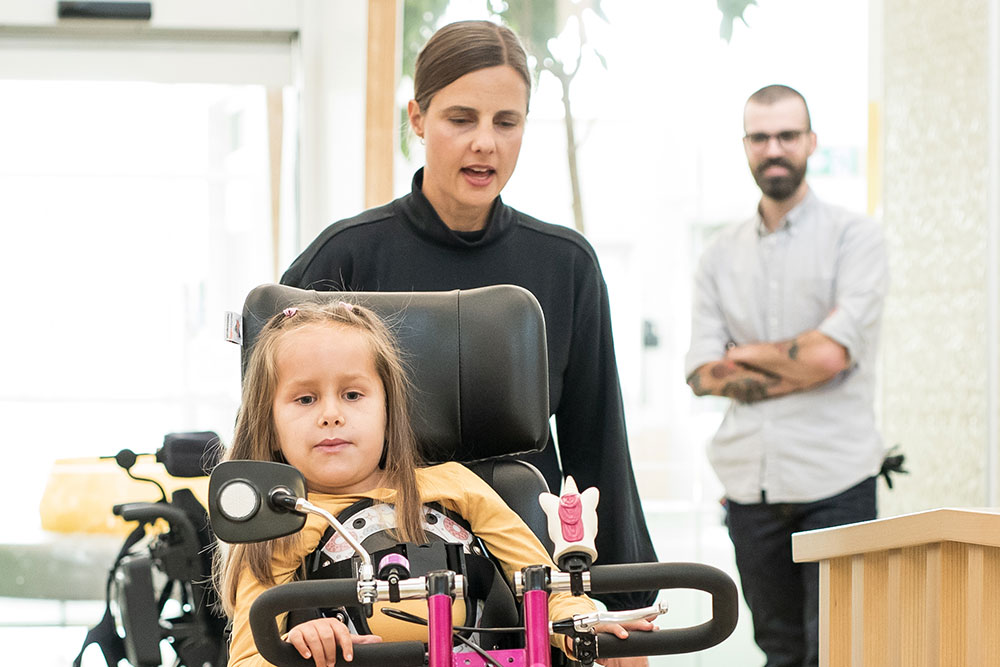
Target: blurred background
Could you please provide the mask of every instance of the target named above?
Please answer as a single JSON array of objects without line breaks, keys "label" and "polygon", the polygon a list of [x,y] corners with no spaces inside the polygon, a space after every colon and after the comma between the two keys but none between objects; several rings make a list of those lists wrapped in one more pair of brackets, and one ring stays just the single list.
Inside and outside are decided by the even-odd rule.
[{"label": "blurred background", "polygon": [[[110,514],[111,503],[158,496],[100,457],[124,448],[153,453],[169,431],[214,430],[228,443],[239,398],[239,348],[223,340],[223,317],[257,284],[273,281],[327,224],[405,193],[423,157],[402,123],[415,50],[440,24],[467,18],[505,19],[547,48],[552,61],[539,70],[519,164],[502,198],[538,219],[582,229],[598,253],[609,287],[633,463],[660,560],[694,560],[736,572],[719,505],[721,490],[703,452],[726,407],[726,400],[692,397],[681,366],[689,337],[691,275],[701,250],[717,230],[752,214],[758,195],[742,154],[742,108],[747,95],[769,82],[793,85],[807,97],[819,143],[807,176],[819,196],[877,217],[889,236],[892,285],[884,325],[878,412],[886,445],[902,444],[911,472],[880,498],[883,516],[935,507],[997,505],[998,331],[998,20],[997,0],[958,0],[941,7],[898,0],[671,0],[535,0],[551,19],[518,24],[533,3],[495,0],[154,0],[150,22],[58,19],[55,1],[0,0],[0,282],[6,313],[1,331],[0,418],[8,464],[0,468],[0,484],[17,492],[0,507],[0,659],[5,664],[68,665],[102,610],[105,572],[129,527]],[[733,638],[704,653],[652,660],[653,665],[755,665],[761,662],[745,614]],[[708,600],[694,593],[666,595],[672,608],[662,625],[685,625],[708,618]],[[393,118],[373,135],[373,83]],[[575,146],[568,146],[566,93]],[[104,664],[94,647],[83,665]],[[379,140],[392,149],[373,158]]]}]

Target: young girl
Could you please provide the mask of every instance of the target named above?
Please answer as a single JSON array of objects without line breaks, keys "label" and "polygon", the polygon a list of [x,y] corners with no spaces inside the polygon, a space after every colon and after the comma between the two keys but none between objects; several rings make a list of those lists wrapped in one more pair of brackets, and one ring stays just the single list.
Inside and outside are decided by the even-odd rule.
[{"label": "young girl", "polygon": [[[309,499],[335,516],[363,497],[395,506],[398,541],[425,542],[421,519],[421,503],[436,502],[464,517],[500,562],[508,577],[525,565],[552,562],[531,531],[476,474],[456,462],[421,468],[407,410],[407,377],[392,335],[374,313],[360,306],[343,302],[290,308],[270,319],[257,340],[244,376],[242,405],[228,459],[251,459],[284,462],[294,466],[305,476]],[[232,546],[217,564],[216,576],[225,610],[233,621],[230,666],[266,665],[257,652],[247,621],[251,604],[265,589],[294,579],[305,558],[315,551],[326,527],[323,521],[311,515],[302,532],[270,542]],[[352,644],[380,641],[380,637],[352,635],[343,623],[333,618],[320,618],[292,627],[285,638],[306,658],[314,658],[317,667],[333,664],[337,644],[348,661],[352,658]],[[550,617],[556,619],[593,611],[593,603],[587,598],[554,593],[550,599]],[[628,632],[618,624],[606,624],[597,628],[626,638]],[[632,629],[654,629],[648,620],[627,624]]]}]

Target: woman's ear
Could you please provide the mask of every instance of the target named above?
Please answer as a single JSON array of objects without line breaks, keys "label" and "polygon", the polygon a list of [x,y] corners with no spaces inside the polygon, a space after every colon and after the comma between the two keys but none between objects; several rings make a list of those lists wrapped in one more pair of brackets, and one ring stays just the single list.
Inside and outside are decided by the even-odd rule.
[{"label": "woman's ear", "polygon": [[418,137],[423,138],[424,134],[424,130],[423,125],[424,119],[416,100],[409,100],[407,109],[410,125],[413,131]]}]

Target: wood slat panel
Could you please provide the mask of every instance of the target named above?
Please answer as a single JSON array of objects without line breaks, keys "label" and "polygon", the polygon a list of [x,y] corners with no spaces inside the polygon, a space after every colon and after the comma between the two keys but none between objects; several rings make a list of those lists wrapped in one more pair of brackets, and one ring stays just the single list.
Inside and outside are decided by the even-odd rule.
[{"label": "wood slat panel", "polygon": [[864,554],[862,565],[863,597],[860,619],[855,621],[855,628],[860,623],[863,637],[855,640],[861,645],[860,660],[856,665],[891,665],[889,657],[890,634],[886,632],[869,631],[874,628],[889,628],[889,554],[884,552]]},{"label": "wood slat panel", "polygon": [[926,664],[926,630],[927,590],[926,573],[927,567],[925,547],[912,547],[901,550],[899,588],[889,594],[897,597],[900,611],[900,664],[908,666],[922,666]]},{"label": "wood slat panel", "polygon": [[832,559],[830,566],[830,595],[829,599],[830,621],[830,636],[829,653],[831,665],[849,665],[851,658],[852,632],[852,557]]}]

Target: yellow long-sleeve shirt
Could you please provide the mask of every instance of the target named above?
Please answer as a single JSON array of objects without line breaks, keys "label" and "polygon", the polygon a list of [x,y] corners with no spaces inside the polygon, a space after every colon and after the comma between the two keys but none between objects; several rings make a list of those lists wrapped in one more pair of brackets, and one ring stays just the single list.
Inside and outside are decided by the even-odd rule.
[{"label": "yellow long-sleeve shirt", "polygon": [[[422,502],[437,502],[460,515],[469,523],[474,533],[484,541],[490,551],[500,562],[508,579],[512,579],[513,573],[528,565],[543,564],[555,567],[545,549],[526,525],[481,478],[460,463],[447,463],[416,470],[416,479]],[[258,654],[249,626],[249,608],[266,588],[246,570],[240,577],[234,612],[229,667],[260,667],[269,664]],[[292,580],[304,559],[316,549],[327,525],[320,517],[310,515],[294,548],[275,555],[271,566],[278,585]],[[335,516],[361,498],[371,498],[379,502],[394,503],[396,492],[390,489],[379,488],[357,495],[309,494],[309,500]],[[595,610],[592,601],[585,597],[575,597],[565,593],[555,593],[550,596],[549,613],[551,621]]]}]

